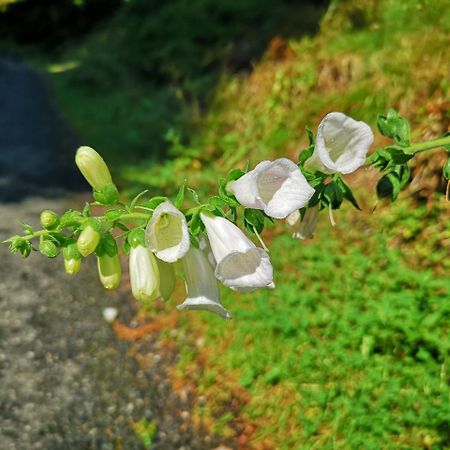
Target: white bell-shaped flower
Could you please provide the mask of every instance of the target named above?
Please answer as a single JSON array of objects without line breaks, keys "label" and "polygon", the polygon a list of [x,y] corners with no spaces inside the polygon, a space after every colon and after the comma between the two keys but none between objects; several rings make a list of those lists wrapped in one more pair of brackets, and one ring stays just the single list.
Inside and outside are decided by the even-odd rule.
[{"label": "white bell-shaped flower", "polygon": [[311,239],[313,236],[317,226],[319,214],[319,206],[317,205],[306,209],[304,216],[302,220],[300,220],[300,213],[297,211],[291,214],[287,219],[287,223],[294,228],[292,236],[295,238],[303,240],[306,239]]},{"label": "white bell-shaped flower", "polygon": [[355,120],[339,112],[333,112],[326,115],[319,125],[316,143],[313,155],[307,160],[304,166],[306,170],[313,172],[317,170],[327,174],[338,173],[345,174],[352,173],[364,164],[367,153],[373,142],[374,137],[371,128],[364,122]]},{"label": "white bell-shaped flower", "polygon": [[243,291],[248,291],[263,287],[273,287],[273,269],[268,254],[261,248],[256,247],[254,243],[248,239],[238,227],[228,220],[222,217],[201,213],[201,219],[205,226],[212,251],[217,264],[215,271],[215,276],[226,286],[234,290]]},{"label": "white bell-shaped flower", "polygon": [[212,268],[205,255],[201,250],[191,247],[183,259],[183,263],[186,285],[187,297],[183,303],[176,307],[180,310],[208,310],[226,319],[231,319],[231,315],[221,304],[219,300],[219,288]]},{"label": "white bell-shaped flower", "polygon": [[251,171],[247,173],[237,180],[227,183],[227,190],[233,193],[237,199],[244,207],[264,210],[267,215],[274,218],[280,219],[284,218],[294,211],[305,206],[313,195],[315,191],[308,183],[296,164],[285,158],[281,158],[274,161],[262,161]]},{"label": "white bell-shaped flower", "polygon": [[187,223],[184,215],[169,201],[165,201],[155,208],[153,215],[146,228],[146,239],[150,249],[153,251],[158,258],[166,262],[172,263],[183,257],[189,249],[190,243],[189,233]]},{"label": "white bell-shaped flower", "polygon": [[138,244],[136,247],[131,247],[130,252],[129,267],[131,288],[133,296],[138,300],[142,302],[147,302],[156,298],[159,293],[159,272],[155,256],[152,253],[149,249]]}]

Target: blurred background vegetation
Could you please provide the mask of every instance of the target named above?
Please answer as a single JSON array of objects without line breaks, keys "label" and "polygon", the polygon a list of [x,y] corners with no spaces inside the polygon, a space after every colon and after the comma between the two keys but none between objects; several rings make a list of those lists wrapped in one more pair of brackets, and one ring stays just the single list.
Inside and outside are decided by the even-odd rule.
[{"label": "blurred background vegetation", "polygon": [[[84,143],[99,150],[111,164],[116,179],[129,195],[144,188],[173,195],[182,179],[205,194],[229,168],[279,156],[295,157],[306,141],[305,124],[315,128],[327,111],[342,111],[375,127],[376,115],[393,106],[412,122],[413,141],[436,137],[450,130],[450,8],[447,0],[343,0],[339,1],[223,0],[127,0],[63,1],[1,0],[1,52],[21,57],[47,76],[63,112]],[[234,437],[241,449],[377,448],[450,448],[449,336],[450,296],[449,264],[450,228],[441,172],[446,156],[438,151],[415,158],[411,188],[393,205],[377,204],[374,193],[377,174],[364,169],[350,178],[364,211],[358,213],[345,208],[337,214],[337,227],[331,231],[325,216],[315,239],[307,243],[292,241],[283,225],[273,228],[268,236],[278,289],[238,295],[224,291],[224,303],[236,316],[230,325],[206,314],[181,315],[173,310],[182,293],[167,306],[157,305],[159,316],[176,315],[180,331],[161,336],[177,342],[182,358],[173,373],[174,385],[194,384],[201,398],[193,417],[219,434]],[[374,147],[386,142],[378,135]]]}]

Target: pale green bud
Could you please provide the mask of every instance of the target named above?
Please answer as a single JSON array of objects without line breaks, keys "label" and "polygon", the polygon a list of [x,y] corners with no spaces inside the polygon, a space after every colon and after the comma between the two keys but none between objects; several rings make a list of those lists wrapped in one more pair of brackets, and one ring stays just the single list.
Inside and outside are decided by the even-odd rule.
[{"label": "pale green bud", "polygon": [[77,248],[81,255],[85,257],[94,252],[100,240],[101,236],[99,232],[95,230],[91,225],[88,225],[81,233],[77,241]]},{"label": "pale green bud", "polygon": [[52,241],[48,240],[44,240],[40,243],[39,247],[39,251],[44,255],[50,258],[55,258],[58,254],[58,249],[57,247]]},{"label": "pale green bud", "polygon": [[131,287],[133,295],[136,299],[144,303],[148,302],[158,297],[160,280],[158,266],[155,257],[151,251],[140,245],[135,246],[137,247],[131,247],[130,252],[129,267]]},{"label": "pale green bud", "polygon": [[81,265],[81,259],[64,259],[65,272],[70,275],[75,275],[80,271]]},{"label": "pale green bud", "polygon": [[102,284],[105,289],[115,289],[119,287],[121,280],[121,268],[120,259],[118,254],[116,254],[112,257],[105,253],[105,254],[97,258],[97,264],[99,277]]},{"label": "pale green bud", "polygon": [[100,191],[107,185],[113,184],[110,172],[103,158],[92,148],[86,146],[82,146],[76,151],[75,161],[79,169],[85,178],[95,191]]},{"label": "pale green bud", "polygon": [[164,301],[168,301],[175,288],[176,280],[174,266],[157,258],[156,260],[160,276],[160,281],[159,292]]},{"label": "pale green bud", "polygon": [[59,223],[59,218],[57,214],[50,210],[45,210],[41,213],[40,217],[40,221],[42,225],[45,229],[51,229],[56,227]]}]

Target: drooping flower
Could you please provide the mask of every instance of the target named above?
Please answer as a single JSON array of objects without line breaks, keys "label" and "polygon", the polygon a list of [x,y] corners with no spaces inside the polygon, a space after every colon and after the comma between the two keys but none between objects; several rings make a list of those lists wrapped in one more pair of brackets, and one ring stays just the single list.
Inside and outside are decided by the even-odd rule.
[{"label": "drooping flower", "polygon": [[208,310],[226,319],[231,319],[231,315],[221,304],[219,300],[219,288],[213,270],[204,253],[197,248],[191,247],[184,257],[183,262],[184,271],[186,282],[187,297],[183,303],[176,308],[180,310]]},{"label": "drooping flower", "polygon": [[353,172],[364,164],[367,153],[373,142],[374,136],[369,126],[364,122],[355,120],[339,112],[333,112],[326,115],[319,125],[317,138],[313,155],[305,163],[305,169],[312,172],[317,170],[327,174],[338,173],[347,174]]},{"label": "drooping flower", "polygon": [[102,284],[105,289],[115,289],[119,287],[121,281],[121,277],[122,273],[119,255],[116,253],[113,257],[105,253],[103,255],[97,258],[97,263],[99,278]]},{"label": "drooping flower", "polygon": [[237,180],[227,183],[227,189],[235,195],[237,199],[244,207],[264,210],[267,215],[274,218],[281,219],[286,217],[294,211],[305,206],[313,195],[315,190],[310,186],[297,165],[288,159],[282,158],[273,161],[262,161],[251,171],[247,173]]},{"label": "drooping flower", "polygon": [[105,186],[113,183],[110,172],[103,158],[93,149],[87,146],[82,146],[77,150],[75,158],[76,164],[86,180],[96,191],[101,191]]},{"label": "drooping flower", "polygon": [[166,201],[157,206],[150,221],[149,222],[146,229],[146,239],[150,249],[153,251],[158,258],[166,262],[172,263],[183,257],[189,249],[190,243],[189,233],[186,220],[183,214],[168,201]]},{"label": "drooping flower", "polygon": [[131,287],[133,296],[138,300],[142,302],[147,302],[156,298],[159,293],[159,271],[155,257],[149,249],[141,245],[136,245],[135,247],[131,246],[130,253],[129,266]]},{"label": "drooping flower", "polygon": [[319,214],[319,206],[317,205],[307,209],[302,220],[301,221],[300,213],[297,211],[293,213],[287,218],[287,223],[294,228],[292,237],[303,240],[306,239],[311,239],[313,236],[317,225]]},{"label": "drooping flower", "polygon": [[156,260],[160,276],[160,280],[159,293],[162,298],[165,301],[169,300],[175,288],[176,280],[174,266],[161,260],[156,257]]},{"label": "drooping flower", "polygon": [[273,269],[268,254],[261,248],[256,247],[254,243],[248,239],[240,229],[231,222],[224,218],[208,214],[200,213],[201,219],[205,226],[208,237],[214,257],[217,263],[215,270],[215,276],[226,286],[236,290],[247,291],[262,287],[273,287]]}]

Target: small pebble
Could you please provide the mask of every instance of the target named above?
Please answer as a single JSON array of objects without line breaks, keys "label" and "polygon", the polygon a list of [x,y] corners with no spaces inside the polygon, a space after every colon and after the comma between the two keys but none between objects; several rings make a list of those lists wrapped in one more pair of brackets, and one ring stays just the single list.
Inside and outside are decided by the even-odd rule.
[{"label": "small pebble", "polygon": [[106,322],[111,323],[115,320],[118,314],[118,310],[116,308],[110,307],[108,307],[103,309],[103,318],[104,318]]}]

